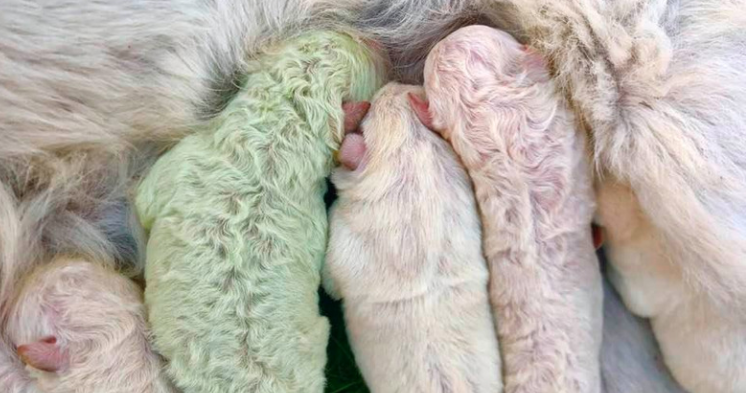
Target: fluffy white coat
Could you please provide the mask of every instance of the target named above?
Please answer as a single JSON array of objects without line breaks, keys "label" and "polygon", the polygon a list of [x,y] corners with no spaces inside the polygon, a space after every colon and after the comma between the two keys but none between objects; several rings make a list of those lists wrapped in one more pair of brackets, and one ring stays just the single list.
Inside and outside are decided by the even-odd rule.
[{"label": "fluffy white coat", "polygon": [[[330,242],[323,277],[325,287],[332,296],[343,300],[345,321],[356,361],[371,391],[378,393],[484,393],[502,391],[498,345],[488,302],[487,267],[482,253],[480,225],[473,195],[467,175],[447,143],[422,125],[408,106],[407,93],[422,94],[422,89],[411,86],[390,84],[380,91],[361,127],[362,134],[349,134],[342,145],[343,162],[351,163],[356,160],[355,169],[340,167],[332,175],[339,197],[332,210],[330,218]],[[350,154],[350,144],[357,145]]]},{"label": "fluffy white coat", "polygon": [[[141,290],[130,280],[98,263],[93,263],[77,258],[62,257],[38,269],[25,281],[19,297],[14,300],[10,316],[4,327],[4,333],[15,349],[5,346],[0,349],[0,380],[10,393],[29,393],[33,392],[54,393],[171,393],[175,391],[162,369],[163,361],[150,347]],[[22,368],[21,359],[27,364],[26,370]]]}]

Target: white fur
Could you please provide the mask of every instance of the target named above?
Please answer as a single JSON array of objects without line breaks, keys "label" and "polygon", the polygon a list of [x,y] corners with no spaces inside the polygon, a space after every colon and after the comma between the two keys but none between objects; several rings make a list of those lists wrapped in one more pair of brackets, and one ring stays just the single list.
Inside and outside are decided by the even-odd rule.
[{"label": "white fur", "polygon": [[353,172],[340,166],[332,175],[339,197],[330,215],[330,243],[324,271],[324,287],[335,297],[343,299],[346,325],[357,363],[372,393],[457,393],[497,392],[502,391],[498,345],[488,303],[487,268],[481,249],[480,227],[473,194],[466,174],[448,145],[420,124],[407,105],[407,93],[421,94],[421,88],[390,84],[379,93],[362,125],[367,151],[361,166]]},{"label": "white fur", "polygon": [[144,140],[160,140],[173,137],[215,110],[212,101],[224,100],[239,65],[250,50],[268,38],[303,20],[306,8],[302,0],[271,1],[226,1],[214,2],[186,0],[122,2],[73,0],[50,2],[23,0],[7,0],[0,4],[0,54],[3,66],[0,70],[0,104],[5,114],[0,120],[0,155],[3,160],[81,149],[115,152],[128,148],[127,144]]},{"label": "white fur", "polygon": [[[0,376],[4,374],[2,368],[11,368],[9,378],[27,382],[31,380],[38,391],[48,393],[132,393],[169,393],[174,391],[165,375],[161,358],[151,350],[148,338],[141,290],[130,280],[98,264],[74,258],[60,258],[37,270],[25,281],[21,294],[15,301],[10,317],[5,326],[5,334],[16,347],[50,336],[56,337],[58,348],[65,353],[68,364],[56,372],[45,372],[27,367],[28,372],[21,370],[14,355],[5,353],[14,364],[0,362]],[[23,392],[29,387],[16,383],[10,393]]]},{"label": "white fur", "polygon": [[436,45],[428,57],[425,68],[425,86],[430,104],[433,128],[449,140],[464,163],[473,181],[484,228],[484,247],[490,270],[490,296],[502,349],[506,392],[600,392],[599,356],[601,341],[601,278],[590,235],[591,221],[594,206],[590,175],[584,153],[585,139],[573,126],[573,117],[556,94],[540,56],[524,49],[508,34],[482,25],[461,28]]},{"label": "white fur", "polygon": [[[600,217],[606,229],[615,285],[632,311],[650,318],[666,361],[676,379],[691,393],[733,393],[746,391],[746,200],[746,118],[743,109],[746,104],[746,16],[746,0],[613,1],[591,0],[527,0],[512,2],[513,11],[528,39],[548,57],[560,87],[566,92],[592,138],[594,162],[599,174]],[[620,189],[631,192],[618,203],[605,201]]]},{"label": "white fur", "polygon": [[681,267],[671,257],[670,243],[666,243],[641,209],[636,197],[628,187],[613,183],[607,180],[598,190],[599,220],[605,227],[608,255],[613,264],[609,267],[611,280],[630,309],[638,315],[649,318],[667,363],[677,380],[693,392],[742,392],[741,387],[746,386],[746,376],[743,371],[746,364],[746,335],[744,331],[744,316],[739,310],[722,308],[706,292],[694,290],[683,278]]},{"label": "white fur", "polygon": [[[737,336],[744,328],[746,232],[746,117],[743,112],[746,95],[744,0],[392,0],[348,0],[336,2],[333,11],[322,0],[313,15],[338,16],[382,40],[388,48],[404,48],[393,54],[402,79],[419,80],[426,51],[445,34],[483,12],[492,22],[538,47],[548,58],[561,89],[569,96],[580,120],[591,134],[596,168],[606,181],[633,189],[642,213],[667,253],[665,270],[680,277],[679,286],[720,320],[727,315],[726,331]],[[88,231],[90,215],[76,212],[73,230],[63,215],[69,202],[91,193],[80,187],[62,187],[85,175],[94,189],[111,188],[110,174],[128,165],[130,147],[145,141],[173,139],[218,108],[244,55],[264,37],[305,19],[307,8],[293,1],[214,1],[182,0],[129,2],[69,0],[59,1],[0,0],[0,182],[5,184],[0,193],[1,293],[12,293],[13,284],[36,264],[49,258],[36,258],[45,236],[67,234],[81,243],[52,242],[73,249],[104,249],[108,259],[113,259],[98,230]],[[724,365],[693,353],[673,354],[688,342],[702,342],[697,335],[720,328],[710,323],[680,342],[669,344],[667,362],[691,362],[677,373],[694,393],[729,392],[727,386],[739,378],[728,374],[745,368],[743,364]],[[612,262],[618,266],[639,266],[650,257],[640,256],[634,245],[614,245],[617,251]],[[18,226],[4,219],[8,216],[29,217],[27,222],[59,222],[60,232]],[[718,358],[740,357],[743,346],[718,346]],[[641,270],[627,270],[625,277],[648,276]],[[632,289],[646,284],[629,279],[625,285]],[[657,334],[672,337],[661,323]],[[633,302],[633,289],[624,298]]]},{"label": "white fur", "polygon": [[746,1],[693,0],[640,2],[629,0],[607,4],[601,1],[579,0],[560,2],[530,0],[516,3],[517,15],[523,17],[534,41],[551,60],[560,84],[569,94],[593,137],[595,161],[597,169],[632,188],[644,213],[648,216],[693,289],[707,291],[712,299],[741,301],[746,290],[746,266],[742,262],[746,253],[746,169],[746,145],[741,137],[746,127],[741,105],[746,99],[746,73],[743,68],[746,53],[737,48],[744,43],[743,31],[746,21],[742,14]]},{"label": "white fur", "polygon": [[[131,178],[147,168],[157,154],[185,134],[197,130],[235,93],[245,59],[268,41],[312,24],[333,27],[351,23],[388,44],[423,58],[435,35],[460,15],[468,2],[445,0],[435,2],[350,0],[330,7],[323,0],[235,0],[213,1],[191,0],[145,0],[136,2],[71,0],[55,1],[9,0],[0,2],[0,162],[0,178],[10,199],[0,198],[0,210],[14,216],[34,217],[41,225],[25,225],[22,230],[5,223],[8,232],[0,234],[3,252],[0,262],[0,305],[12,290],[13,284],[48,257],[36,258],[37,252],[52,254],[72,252],[109,264],[120,261],[132,276],[142,271],[132,258],[138,252],[130,245],[112,244],[112,234],[106,232],[108,218],[100,219],[101,207],[123,200]],[[407,39],[427,23],[430,34],[415,42]],[[25,243],[11,245],[19,235]],[[51,236],[53,241],[41,246]]]}]

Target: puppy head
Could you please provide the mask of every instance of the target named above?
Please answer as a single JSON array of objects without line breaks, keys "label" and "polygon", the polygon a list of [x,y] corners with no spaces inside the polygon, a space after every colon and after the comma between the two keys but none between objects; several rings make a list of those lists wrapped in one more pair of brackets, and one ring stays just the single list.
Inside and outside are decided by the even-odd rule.
[{"label": "puppy head", "polygon": [[428,154],[431,149],[421,149],[430,139],[440,139],[424,126],[411,108],[409,102],[409,95],[423,97],[423,91],[420,87],[389,83],[378,92],[365,117],[357,129],[346,133],[338,157],[341,164],[335,171],[332,178],[338,190],[342,192],[351,188],[364,189],[363,193],[372,196],[384,191],[391,185],[400,181],[414,170],[427,170],[426,158],[420,156]]},{"label": "puppy head", "polygon": [[476,107],[488,102],[492,107],[508,107],[520,105],[526,101],[534,85],[546,83],[549,79],[547,68],[540,54],[532,49],[520,44],[509,34],[489,27],[476,25],[460,29],[450,35],[436,45],[428,56],[425,67],[425,88],[430,102],[413,100],[412,106],[422,120],[428,127],[441,133],[444,137],[449,138],[452,130],[458,127],[465,117],[465,113],[474,113]]},{"label": "puppy head", "polygon": [[[160,362],[159,357],[150,351],[146,338],[145,312],[139,288],[127,278],[102,266],[79,259],[62,258],[41,267],[29,277],[15,303],[8,325],[8,335],[17,348],[18,357],[22,360],[37,378],[38,386],[75,386],[83,391],[91,384],[117,383],[129,378],[133,381],[140,381],[143,374],[151,373],[154,366]],[[126,366],[116,367],[117,362],[126,363]],[[122,369],[121,376],[115,371]],[[106,386],[99,386],[103,391]]]},{"label": "puppy head", "polygon": [[[296,108],[302,112],[310,123],[319,125],[328,124],[329,114],[341,116],[340,105],[344,102],[355,102],[369,100],[382,85],[387,76],[388,60],[383,50],[372,41],[347,33],[324,31],[311,31],[268,50],[265,56],[249,67],[251,72],[268,72],[273,82],[281,84],[288,99],[292,100]],[[335,137],[337,144],[343,135],[342,126],[343,118],[332,119],[339,125]]]}]

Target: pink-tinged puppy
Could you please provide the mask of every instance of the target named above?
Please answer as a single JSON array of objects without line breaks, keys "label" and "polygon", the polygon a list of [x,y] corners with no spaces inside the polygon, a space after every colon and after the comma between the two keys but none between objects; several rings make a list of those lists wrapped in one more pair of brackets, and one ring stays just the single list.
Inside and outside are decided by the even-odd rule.
[{"label": "pink-tinged puppy", "polygon": [[448,140],[465,165],[473,181],[484,228],[484,247],[490,270],[490,297],[497,325],[504,365],[504,381],[507,392],[598,392],[600,388],[599,357],[602,327],[602,290],[600,273],[590,233],[594,204],[589,168],[584,153],[585,138],[573,128],[573,118],[554,88],[542,58],[504,32],[482,26],[471,26],[458,30],[436,45],[429,55],[425,67],[425,87],[430,104],[412,96],[411,103],[421,120]]},{"label": "pink-tinged puppy", "polygon": [[[174,391],[162,370],[162,360],[151,348],[148,341],[145,314],[141,291],[133,282],[114,271],[97,264],[74,258],[60,258],[37,269],[23,285],[20,296],[16,298],[4,333],[17,350],[16,354],[6,352],[0,355],[0,377],[9,382],[13,393],[37,392],[58,393],[169,393]],[[24,371],[20,362],[27,364]]]},{"label": "pink-tinged puppy", "polygon": [[379,92],[361,126],[361,133],[348,134],[342,144],[339,158],[343,165],[335,170],[332,179],[340,196],[330,214],[330,242],[323,277],[326,291],[344,302],[344,313],[349,336],[357,363],[371,391],[375,393],[493,393],[502,391],[499,350],[488,298],[488,271],[482,252],[480,225],[474,197],[468,177],[448,144],[421,124],[408,104],[408,94],[422,94],[422,88],[391,83]]}]

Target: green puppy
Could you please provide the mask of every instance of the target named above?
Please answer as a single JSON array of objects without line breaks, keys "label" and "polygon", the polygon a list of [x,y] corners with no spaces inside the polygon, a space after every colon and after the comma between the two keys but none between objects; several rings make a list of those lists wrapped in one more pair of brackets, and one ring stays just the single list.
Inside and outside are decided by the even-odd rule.
[{"label": "green puppy", "polygon": [[[383,83],[385,62],[376,52],[349,34],[313,31],[271,49],[250,64],[244,87],[216,119],[210,131],[189,136],[158,160],[138,189],[136,205],[141,222],[148,231],[145,296],[156,349],[169,360],[168,373],[185,393],[284,392],[323,392],[329,322],[319,314],[317,290],[327,241],[327,215],[323,199],[335,152],[343,136],[346,113],[342,103],[368,100]],[[361,117],[366,105],[349,104],[345,106]]]}]

